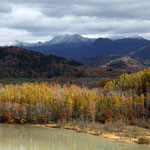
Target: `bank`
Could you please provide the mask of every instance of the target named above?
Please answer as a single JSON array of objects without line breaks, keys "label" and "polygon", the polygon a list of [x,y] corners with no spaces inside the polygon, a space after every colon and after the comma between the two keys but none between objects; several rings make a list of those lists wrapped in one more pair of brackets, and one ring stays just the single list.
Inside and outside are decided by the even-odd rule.
[{"label": "bank", "polygon": [[[60,124],[27,124],[30,125],[38,127],[56,128],[60,128],[70,130],[74,130],[78,132],[83,133],[91,134],[91,135],[103,137],[103,138],[108,139],[114,140],[120,142],[130,143],[134,143],[139,144],[139,138],[142,137],[143,137],[150,140],[150,130],[141,127],[128,125],[125,127],[128,129],[133,130],[133,133],[129,131],[125,130],[124,130],[117,132],[110,132],[105,130],[104,128],[105,128],[103,124],[99,124],[99,129],[92,127],[94,129],[92,129],[86,125],[81,126],[77,124],[76,125],[72,125],[65,123],[67,124],[62,124],[58,123]],[[148,144],[142,144],[148,147],[150,147],[150,143]],[[141,133],[138,135],[137,135],[140,130]],[[130,135],[128,136],[127,134],[128,134]],[[134,133],[136,135],[133,135]],[[101,131],[100,129],[101,127]],[[130,132],[128,133],[126,132]],[[133,134],[131,135],[129,134]],[[145,134],[146,133],[148,134]]]}]

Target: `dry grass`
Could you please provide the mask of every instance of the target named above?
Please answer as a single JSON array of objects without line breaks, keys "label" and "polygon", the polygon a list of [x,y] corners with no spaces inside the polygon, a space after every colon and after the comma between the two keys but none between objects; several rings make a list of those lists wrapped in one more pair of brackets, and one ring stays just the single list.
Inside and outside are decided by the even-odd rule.
[{"label": "dry grass", "polygon": [[117,121],[113,122],[109,122],[104,125],[104,130],[110,132],[120,132],[124,130],[125,130],[125,126],[126,126],[124,122],[120,121]]}]

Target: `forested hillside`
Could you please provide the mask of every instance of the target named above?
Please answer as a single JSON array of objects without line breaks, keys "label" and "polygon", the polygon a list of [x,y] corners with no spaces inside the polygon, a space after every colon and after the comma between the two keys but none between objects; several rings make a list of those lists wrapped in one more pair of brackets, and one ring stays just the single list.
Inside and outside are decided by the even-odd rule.
[{"label": "forested hillside", "polygon": [[66,59],[61,57],[59,57],[52,55],[45,55],[39,52],[34,52],[25,50],[21,48],[10,46],[12,47],[0,47],[0,77],[13,77],[18,78],[22,77],[35,78],[51,78],[51,77],[63,75],[68,76],[76,76],[80,75],[80,73],[77,68],[77,66],[81,66],[81,64],[77,62],[70,59]]}]

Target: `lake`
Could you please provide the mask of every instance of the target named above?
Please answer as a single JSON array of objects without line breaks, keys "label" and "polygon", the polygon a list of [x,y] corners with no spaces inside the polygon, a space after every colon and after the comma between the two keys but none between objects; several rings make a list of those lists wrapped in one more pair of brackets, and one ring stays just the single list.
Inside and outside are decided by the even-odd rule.
[{"label": "lake", "polygon": [[42,127],[37,127],[25,125],[16,125],[0,124],[0,150],[150,150],[150,148],[146,147],[136,144],[128,144],[105,139],[100,137],[87,134],[79,133],[76,132],[63,129],[52,128]]}]

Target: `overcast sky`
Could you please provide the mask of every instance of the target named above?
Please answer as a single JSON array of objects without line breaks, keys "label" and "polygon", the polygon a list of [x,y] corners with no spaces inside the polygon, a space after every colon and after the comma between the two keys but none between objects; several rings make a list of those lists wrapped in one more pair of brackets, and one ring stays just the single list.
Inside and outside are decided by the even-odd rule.
[{"label": "overcast sky", "polygon": [[31,42],[41,41],[45,41],[51,39],[54,35],[71,34],[77,33],[84,36],[91,37],[109,37],[114,36],[139,35],[145,38],[150,39],[150,0],[0,0],[0,45],[5,44],[11,41],[17,40]]}]

